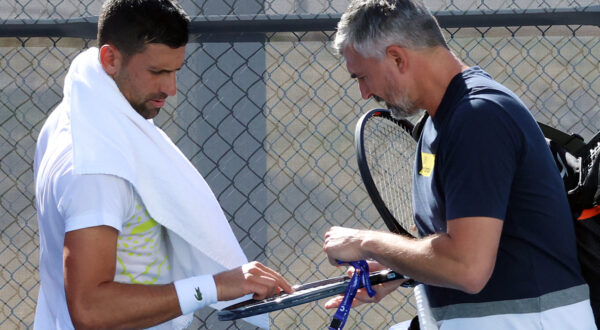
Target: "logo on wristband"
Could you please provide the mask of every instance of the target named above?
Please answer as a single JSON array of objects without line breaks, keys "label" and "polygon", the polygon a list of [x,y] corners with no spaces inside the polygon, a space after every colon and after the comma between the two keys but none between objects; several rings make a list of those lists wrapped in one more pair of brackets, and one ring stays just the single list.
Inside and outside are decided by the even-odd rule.
[{"label": "logo on wristband", "polygon": [[202,294],[199,288],[197,288],[199,287],[195,288],[196,293],[195,297],[198,301],[202,301],[203,297],[202,299]]}]

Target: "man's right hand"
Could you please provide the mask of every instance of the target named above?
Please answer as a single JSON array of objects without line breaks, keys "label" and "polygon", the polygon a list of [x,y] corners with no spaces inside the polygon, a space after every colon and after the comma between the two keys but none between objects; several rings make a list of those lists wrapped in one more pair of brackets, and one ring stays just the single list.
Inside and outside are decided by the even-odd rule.
[{"label": "man's right hand", "polygon": [[[377,303],[390,293],[395,291],[399,286],[408,279],[399,279],[375,285],[372,285],[376,292],[375,296],[371,297],[368,294],[365,289],[359,289],[352,303],[351,307],[355,307],[365,303]],[[338,295],[330,299],[325,303],[324,308],[329,309],[338,308],[344,298],[344,294]],[[378,271],[387,269],[389,268],[375,261],[369,261],[368,262],[370,272]],[[348,277],[352,277],[354,273],[354,269],[351,267],[347,272]]]},{"label": "man's right hand", "polygon": [[235,299],[251,293],[253,294],[253,299],[260,300],[267,298],[279,293],[283,290],[287,293],[291,293],[294,291],[291,286],[280,274],[259,262],[253,261],[234,269],[216,274],[214,278],[217,290],[218,301],[223,301]]}]

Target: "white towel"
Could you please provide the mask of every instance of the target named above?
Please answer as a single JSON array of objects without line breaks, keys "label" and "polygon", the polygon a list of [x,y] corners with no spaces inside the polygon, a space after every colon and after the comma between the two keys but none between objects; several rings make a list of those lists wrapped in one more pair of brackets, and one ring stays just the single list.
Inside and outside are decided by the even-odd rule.
[{"label": "white towel", "polygon": [[[72,129],[74,174],[108,174],[120,177],[130,182],[138,193],[151,216],[169,231],[168,241],[172,244],[175,279],[204,274],[212,274],[237,267],[248,262],[217,200],[202,176],[162,130],[153,124],[153,120],[146,120],[133,109],[119,90],[114,80],[105,73],[99,61],[99,52],[97,48],[90,48],[77,56],[72,63],[65,80],[63,102],[59,108],[70,112]],[[253,319],[262,327],[268,327],[268,315]]]}]

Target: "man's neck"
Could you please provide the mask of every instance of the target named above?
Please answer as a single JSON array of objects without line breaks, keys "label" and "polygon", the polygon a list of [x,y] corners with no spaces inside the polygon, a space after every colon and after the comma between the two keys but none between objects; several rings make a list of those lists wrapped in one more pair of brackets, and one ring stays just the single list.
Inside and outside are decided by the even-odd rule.
[{"label": "man's neck", "polygon": [[420,79],[421,86],[420,90],[423,92],[420,99],[421,107],[427,111],[430,116],[434,116],[451,81],[456,75],[469,68],[449,50],[442,47],[437,48],[428,52],[424,59],[423,72]]}]

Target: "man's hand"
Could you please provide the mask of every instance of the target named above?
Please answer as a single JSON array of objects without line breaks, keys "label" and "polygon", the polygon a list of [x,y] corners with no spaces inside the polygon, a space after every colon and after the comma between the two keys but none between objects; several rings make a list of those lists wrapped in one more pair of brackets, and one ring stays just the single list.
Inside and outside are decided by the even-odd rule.
[{"label": "man's hand", "polygon": [[363,251],[361,248],[362,238],[364,231],[348,228],[333,226],[325,235],[325,240],[323,248],[328,257],[329,261],[332,265],[338,266],[337,260],[344,261],[354,261],[366,259]]},{"label": "man's hand", "polygon": [[274,295],[280,293],[282,289],[289,294],[294,291],[290,284],[278,273],[259,262],[253,261],[232,270],[222,272],[214,276],[214,278],[217,289],[218,300],[223,301],[230,300],[241,297],[249,293],[253,293],[253,299],[260,300]]},{"label": "man's hand", "polygon": [[[390,293],[394,291],[403,283],[408,279],[400,279],[391,281],[375,285],[373,285],[373,289],[376,291],[376,295],[370,298],[366,290],[362,288],[358,290],[356,295],[352,303],[352,307],[355,307],[365,303],[376,303],[378,302]],[[325,302],[325,309],[331,309],[339,307],[345,295],[339,295]],[[389,268],[374,261],[368,261],[370,272],[387,269]],[[348,276],[353,276],[355,268],[351,267],[348,270]]]}]

